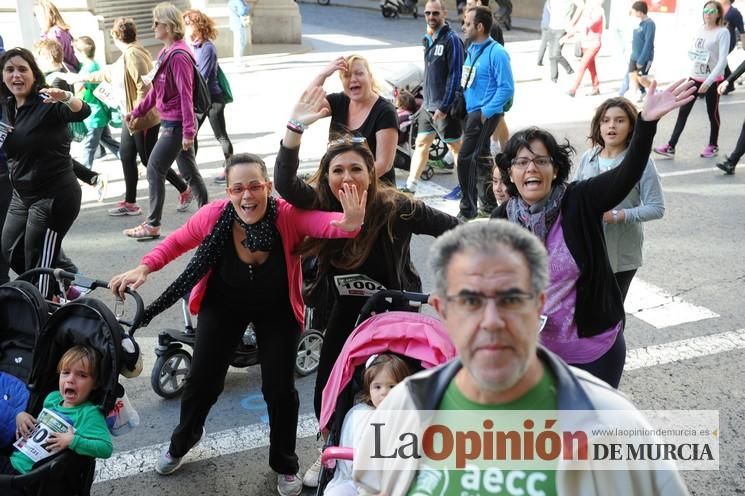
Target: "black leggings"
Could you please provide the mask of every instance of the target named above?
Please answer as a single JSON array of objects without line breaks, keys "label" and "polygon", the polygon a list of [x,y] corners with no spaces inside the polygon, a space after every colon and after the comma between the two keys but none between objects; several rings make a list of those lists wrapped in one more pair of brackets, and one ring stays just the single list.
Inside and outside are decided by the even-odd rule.
[{"label": "black leggings", "polygon": [[[227,133],[224,112],[225,104],[223,95],[212,95],[212,103],[209,109],[207,116],[214,135],[220,144],[225,160],[233,155],[233,146]],[[198,141],[195,136],[195,155],[198,149]],[[203,117],[199,122],[199,128],[207,120]]]},{"label": "black leggings", "polygon": [[[719,95],[717,91],[717,83],[713,83],[704,94],[710,125],[709,145],[717,146],[720,126],[720,116],[718,107],[719,103]],[[674,129],[669,142],[672,147],[676,146],[683,131],[690,113],[697,99],[695,97],[690,103],[680,107]],[[694,81],[697,91],[703,82]]]},{"label": "black leggings", "polygon": [[275,309],[254,317],[206,295],[199,314],[192,362],[181,399],[180,422],[172,434],[169,451],[173,457],[182,457],[200,440],[208,413],[222,392],[229,364],[249,322],[253,322],[256,332],[262,381],[262,393],[267,406],[270,430],[270,444],[269,465],[278,474],[296,474],[299,469],[298,457],[295,452],[299,405],[299,399],[294,380],[294,372],[300,328],[291,309]]},{"label": "black leggings", "polygon": [[[137,160],[138,154],[142,164],[146,166],[150,155],[157,141],[159,132],[160,124],[156,125],[146,130],[136,132],[131,135],[124,127],[121,136],[120,151],[119,151],[122,164],[125,186],[125,201],[129,203],[136,203],[136,196],[138,179]],[[169,168],[166,174],[166,180],[172,184],[182,194],[187,188],[187,184],[174,170]]]},{"label": "black leggings", "polygon": [[622,294],[623,301],[625,301],[630,285],[637,271],[636,269],[627,271],[617,272],[614,275]]},{"label": "black leggings", "polygon": [[[32,268],[41,267],[50,268],[57,265],[63,239],[77,217],[80,209],[81,199],[81,188],[71,173],[69,180],[58,185],[53,194],[39,198],[22,198],[14,189],[2,234],[2,251],[14,271],[19,274]],[[48,276],[41,276],[38,285],[45,298],[52,298],[52,290]]]},{"label": "black leggings", "polygon": [[614,343],[608,351],[598,359],[592,362],[584,364],[570,364],[573,366],[586,371],[598,378],[604,381],[614,388],[618,389],[625,364],[626,352],[626,347],[623,329],[618,334]]},{"label": "black leggings", "polygon": [[[5,171],[0,172],[0,233],[2,230],[9,207],[12,194],[12,187],[10,183],[8,170],[7,172],[7,165]],[[3,284],[9,281],[9,271],[10,267],[5,255],[4,251],[0,250],[0,284]]]},{"label": "black leggings", "polygon": [[742,157],[745,153],[745,121],[744,119],[742,126],[734,151],[729,155],[729,159],[733,164],[737,164]]}]

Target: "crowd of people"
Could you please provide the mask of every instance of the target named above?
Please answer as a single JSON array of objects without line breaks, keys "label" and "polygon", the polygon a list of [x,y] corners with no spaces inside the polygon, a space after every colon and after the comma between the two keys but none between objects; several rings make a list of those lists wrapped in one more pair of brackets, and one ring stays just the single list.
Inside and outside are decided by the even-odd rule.
[{"label": "crowd of people", "polygon": [[[304,284],[324,295],[328,314],[313,395],[314,413],[321,420],[324,390],[370,292],[346,292],[341,281],[379,289],[425,292],[409,248],[413,235],[431,235],[430,263],[436,282],[430,299],[453,344],[457,357],[432,371],[416,374],[395,354],[373,354],[364,368],[362,401],[345,416],[340,439],[352,443],[358,428],[350,413],[394,410],[511,409],[524,404],[537,409],[594,409],[598,397],[608,409],[635,409],[618,391],[626,359],[624,300],[643,259],[643,222],[663,218],[666,203],[651,151],[671,158],[697,97],[705,98],[711,130],[702,158],[718,154],[719,100],[745,71],[745,63],[729,72],[726,59],[743,24],[730,0],[705,2],[701,26],[692,41],[690,74],[663,90],[648,76],[654,57],[655,26],[645,1],[630,2],[629,14],[637,19],[620,94],[598,105],[588,131],[591,146],[573,166],[574,147],[543,128],[530,127],[510,133],[504,119],[515,98],[516,85],[502,31],[511,29],[512,1],[500,0],[494,13],[486,0],[458,2],[463,11],[462,28],[450,24],[443,0],[425,1],[423,36],[424,77],[420,110],[413,94],[397,100],[400,110],[382,94],[368,59],[356,54],[334,58],[309,83],[289,114],[271,176],[261,156],[235,149],[226,129],[225,106],[233,99],[217,58],[215,22],[203,12],[163,2],[152,10],[154,38],[163,44],[154,61],[138,41],[138,27],[132,18],[116,18],[109,34],[122,55],[111,65],[99,66],[92,37],[75,36],[50,0],[37,1],[42,38],[33,50],[13,47],[2,54],[1,117],[8,130],[1,147],[8,172],[0,168],[0,219],[4,218],[0,248],[0,283],[33,267],[77,269],[61,248],[80,211],[81,181],[100,188],[106,179],[92,169],[102,144],[122,162],[125,195],[107,214],[134,217],[145,213],[137,203],[138,158],[147,171],[149,209],[146,219],[123,234],[138,240],[160,238],[167,180],[179,191],[179,212],[195,201],[200,209],[143,257],[137,266],[110,278],[110,290],[122,298],[180,256],[195,249],[183,272],[145,309],[144,325],[188,294],[188,308],[198,319],[193,358],[182,396],[178,424],[154,468],[161,476],[175,473],[204,434],[208,415],[222,392],[230,361],[250,322],[256,331],[263,393],[269,417],[269,460],[281,496],[299,496],[304,486],[318,486],[322,457],[302,472],[295,447],[300,403],[294,380],[295,357],[310,295],[300,291]],[[585,71],[590,73],[593,96],[601,92],[595,60],[602,45],[605,14],[600,0],[545,0],[538,66],[548,48],[551,81],[558,82],[560,64],[574,79],[568,95],[577,96]],[[580,494],[578,487],[650,488],[685,495],[685,486],[673,466],[660,470],[588,472],[570,480],[545,470],[546,494]],[[340,463],[325,494],[422,494],[434,476],[426,470],[369,471]],[[435,136],[446,143],[455,160],[460,198],[456,217],[429,206],[414,195]],[[79,346],[60,363],[60,392],[51,394],[48,407],[78,416],[95,386],[96,355]],[[210,200],[197,163],[197,133],[207,119],[221,148],[225,168],[214,182],[225,185],[224,198]],[[111,443],[96,417],[51,440],[55,450],[70,448],[93,458],[111,456]],[[327,149],[310,179],[297,175],[305,130],[329,116]],[[406,186],[397,189],[394,165],[401,115],[417,123],[416,142]],[[248,4],[230,0],[235,64],[242,64]],[[652,148],[659,120],[674,109],[679,114],[668,144]],[[0,473],[28,473],[30,460],[15,454],[0,460]],[[735,150],[718,167],[730,175],[745,151],[745,122]],[[576,73],[562,53],[563,44],[575,41],[581,61]],[[24,412],[17,417],[17,436],[27,437],[36,419]],[[441,494],[461,492],[464,480],[456,477],[440,483]],[[72,159],[70,147],[78,125],[83,123],[81,156]],[[44,275],[35,282],[47,299],[61,296]],[[323,84],[338,73],[343,91],[327,94]],[[83,376],[82,386],[65,386],[70,373]],[[409,304],[393,300],[392,309],[411,311]],[[120,141],[114,139],[109,126],[122,126]],[[636,103],[624,97],[629,88],[639,92]],[[633,424],[644,425],[642,414],[630,413]],[[199,108],[202,88],[210,106]],[[79,440],[91,429],[92,442]]]}]

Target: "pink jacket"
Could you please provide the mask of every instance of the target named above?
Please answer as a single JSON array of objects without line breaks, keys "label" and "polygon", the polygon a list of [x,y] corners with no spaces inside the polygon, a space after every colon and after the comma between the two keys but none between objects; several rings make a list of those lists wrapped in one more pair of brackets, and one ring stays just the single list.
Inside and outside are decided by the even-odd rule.
[{"label": "pink jacket", "polygon": [[[329,224],[333,220],[343,219],[343,213],[333,212],[309,211],[295,208],[282,199],[276,199],[277,203],[276,225],[281,237],[287,270],[288,284],[290,291],[290,299],[296,319],[302,326],[304,313],[301,294],[302,276],[299,256],[294,255],[295,249],[306,236],[318,238],[353,238],[359,233],[359,229],[352,232],[347,232]],[[141,263],[147,266],[151,272],[157,271],[184,253],[198,246],[205,237],[210,234],[213,228],[229,201],[224,199],[214,201],[200,208],[188,221],[142,258]],[[191,293],[189,301],[190,312],[195,315],[199,312],[211,270],[196,284]]]},{"label": "pink jacket", "polygon": [[132,112],[132,116],[136,118],[145,115],[154,105],[160,114],[161,120],[178,121],[182,122],[183,130],[183,138],[188,139],[194,139],[196,132],[196,122],[194,111],[193,93],[194,89],[194,71],[191,58],[193,57],[191,50],[183,40],[175,41],[167,51],[184,50],[189,54],[188,58],[181,53],[170,56],[166,53],[166,48],[161,49],[156,60],[164,60],[168,58],[167,67],[161,68],[148,93]]}]

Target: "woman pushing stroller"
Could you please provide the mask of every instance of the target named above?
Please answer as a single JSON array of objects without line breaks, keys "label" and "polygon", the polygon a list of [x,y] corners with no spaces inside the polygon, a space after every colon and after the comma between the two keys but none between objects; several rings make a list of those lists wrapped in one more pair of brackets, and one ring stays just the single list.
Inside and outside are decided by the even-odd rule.
[{"label": "woman pushing stroller", "polygon": [[150,273],[158,270],[185,252],[198,247],[182,275],[145,310],[144,324],[177,301],[192,288],[189,306],[192,313],[199,314],[193,360],[182,398],[179,424],[172,434],[170,445],[157,462],[156,471],[163,475],[172,474],[182,465],[184,455],[203,437],[206,417],[222,391],[229,363],[248,323],[253,322],[256,330],[262,376],[262,391],[268,408],[270,431],[270,449],[269,464],[278,475],[278,491],[280,495],[299,495],[302,487],[295,448],[299,401],[294,384],[294,368],[297,344],[303,320],[303,307],[300,292],[300,261],[295,254],[299,245],[307,236],[321,238],[348,238],[356,236],[364,218],[367,193],[350,184],[340,185],[335,193],[344,213],[299,210],[283,200],[271,197],[272,187],[264,162],[254,154],[236,154],[226,162],[227,191],[228,199],[218,200],[204,206],[185,224],[144,257],[138,267],[112,278],[110,285],[113,292],[122,296],[126,286],[138,287],[144,283]]}]

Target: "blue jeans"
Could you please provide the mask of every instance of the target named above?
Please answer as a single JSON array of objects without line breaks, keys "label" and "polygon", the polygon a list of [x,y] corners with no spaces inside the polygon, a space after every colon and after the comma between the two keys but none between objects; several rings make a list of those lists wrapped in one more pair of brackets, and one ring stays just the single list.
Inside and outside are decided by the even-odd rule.
[{"label": "blue jeans", "polygon": [[95,153],[100,143],[107,148],[119,159],[119,150],[120,144],[112,137],[108,125],[101,128],[89,129],[82,143],[83,151],[80,161],[89,169],[91,169],[95,157]]}]

